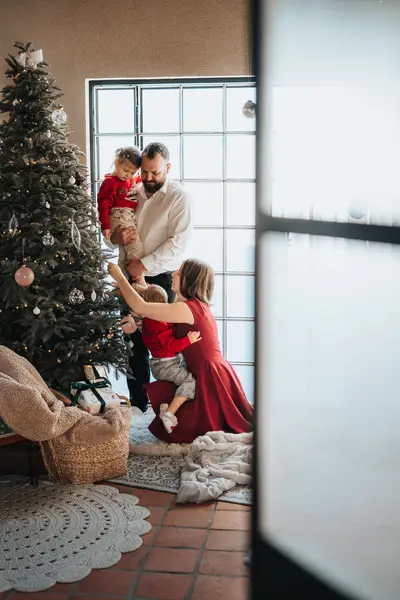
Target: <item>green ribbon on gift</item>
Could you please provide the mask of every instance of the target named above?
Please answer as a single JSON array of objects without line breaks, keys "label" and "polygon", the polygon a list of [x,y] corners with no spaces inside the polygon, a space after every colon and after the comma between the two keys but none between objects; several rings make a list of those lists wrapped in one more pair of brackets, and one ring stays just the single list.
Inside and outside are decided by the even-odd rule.
[{"label": "green ribbon on gift", "polygon": [[99,401],[101,406],[99,412],[102,413],[104,412],[106,405],[104,400],[98,391],[98,389],[103,389],[112,386],[109,380],[105,378],[95,381],[75,382],[71,383],[71,389],[76,390],[76,394],[74,394],[73,405],[76,405],[80,396],[82,392],[89,390],[92,391],[95,396]]}]

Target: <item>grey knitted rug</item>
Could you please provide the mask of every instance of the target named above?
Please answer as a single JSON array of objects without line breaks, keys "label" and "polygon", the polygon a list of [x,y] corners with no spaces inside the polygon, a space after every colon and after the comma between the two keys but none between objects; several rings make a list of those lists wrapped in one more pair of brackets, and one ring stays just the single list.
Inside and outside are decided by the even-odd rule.
[{"label": "grey knitted rug", "polygon": [[151,530],[151,525],[145,520],[151,513],[145,508],[137,506],[138,499],[134,495],[121,494],[114,487],[102,485],[63,485],[41,481],[36,488],[20,478],[1,478],[0,483],[0,593],[12,589],[24,592],[35,592],[47,589],[57,583],[69,583],[83,579],[94,569],[108,568],[121,560],[121,553],[137,550],[142,544],[141,536]]}]

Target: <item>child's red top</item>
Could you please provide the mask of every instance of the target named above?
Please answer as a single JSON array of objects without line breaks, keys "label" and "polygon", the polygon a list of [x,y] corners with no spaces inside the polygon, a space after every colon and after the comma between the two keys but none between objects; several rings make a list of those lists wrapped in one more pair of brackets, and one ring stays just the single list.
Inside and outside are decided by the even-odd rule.
[{"label": "child's red top", "polygon": [[104,179],[100,187],[97,197],[99,219],[102,231],[110,228],[110,212],[112,208],[127,208],[136,209],[137,205],[137,201],[129,199],[128,194],[132,187],[141,182],[140,175],[124,181],[111,174],[106,174]]},{"label": "child's red top", "polygon": [[173,334],[173,325],[165,322],[156,321],[146,317],[143,320],[142,337],[145,345],[151,353],[153,358],[172,358],[191,344],[188,335],[180,339],[176,339]]}]

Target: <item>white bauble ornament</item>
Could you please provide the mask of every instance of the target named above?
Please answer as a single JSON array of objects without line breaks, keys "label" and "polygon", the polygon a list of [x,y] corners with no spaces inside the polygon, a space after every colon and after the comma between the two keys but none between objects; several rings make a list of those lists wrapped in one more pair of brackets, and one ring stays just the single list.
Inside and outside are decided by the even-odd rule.
[{"label": "white bauble ornament", "polygon": [[352,219],[356,220],[360,220],[366,217],[367,211],[366,207],[362,204],[360,203],[353,203],[349,208],[349,215]]},{"label": "white bauble ornament", "polygon": [[48,232],[42,237],[42,242],[44,246],[51,246],[54,244],[55,240],[53,236]]},{"label": "white bauble ornament", "polygon": [[62,125],[66,123],[67,117],[66,112],[62,109],[57,109],[55,110],[54,110],[51,116],[51,117],[53,121],[56,125]]},{"label": "white bauble ornament", "polygon": [[82,291],[77,289],[78,288],[75,288],[70,292],[69,297],[69,303],[72,304],[79,304],[83,302],[85,298],[83,293]]},{"label": "white bauble ornament", "polygon": [[244,105],[242,110],[243,114],[246,118],[250,118],[252,119],[256,117],[256,105],[253,101],[249,100],[244,104]]},{"label": "white bauble ornament", "polygon": [[36,306],[33,310],[34,311],[32,311],[34,315],[39,315],[40,313],[40,308]]}]

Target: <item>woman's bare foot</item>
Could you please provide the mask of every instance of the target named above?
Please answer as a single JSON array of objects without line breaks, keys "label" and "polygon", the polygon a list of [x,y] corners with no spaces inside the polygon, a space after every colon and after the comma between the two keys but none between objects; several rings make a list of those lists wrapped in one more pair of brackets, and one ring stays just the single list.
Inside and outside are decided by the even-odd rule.
[{"label": "woman's bare foot", "polygon": [[176,416],[171,413],[168,409],[168,404],[161,404],[160,407],[160,415],[159,415],[164,427],[170,435],[178,423]]}]

